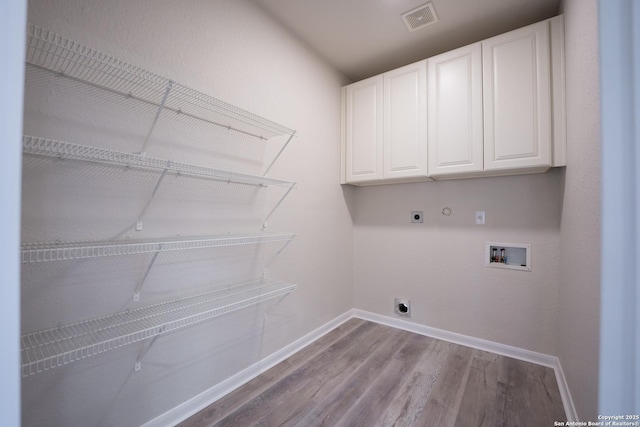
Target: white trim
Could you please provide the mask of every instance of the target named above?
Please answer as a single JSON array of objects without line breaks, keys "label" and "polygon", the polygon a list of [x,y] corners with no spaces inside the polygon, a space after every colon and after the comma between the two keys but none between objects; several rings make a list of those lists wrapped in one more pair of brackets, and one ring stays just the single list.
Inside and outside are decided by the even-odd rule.
[{"label": "white trim", "polygon": [[0,48],[0,57],[4,58],[3,65],[0,69],[0,80],[3,84],[3,93],[0,99],[0,141],[2,141],[3,153],[0,157],[0,216],[0,236],[0,258],[1,281],[0,292],[0,347],[2,351],[0,358],[0,410],[3,426],[18,427],[21,423],[20,342],[20,260],[19,255],[21,222],[20,213],[22,150],[21,144],[23,105],[23,98],[26,39],[25,33],[27,10],[27,0],[0,1],[0,37],[5,41]]},{"label": "white trim", "polygon": [[566,147],[567,143],[566,132],[566,91],[565,80],[566,72],[564,40],[565,42],[563,14],[549,19],[550,25],[551,57],[552,65],[551,69],[552,75],[552,101],[553,147],[552,166],[557,167],[566,166]]},{"label": "white trim", "polygon": [[560,360],[556,357],[557,364],[554,368],[557,384],[559,389],[566,415],[567,421],[579,421],[577,413],[569,388],[568,384],[561,365]]},{"label": "white trim", "polygon": [[461,345],[485,351],[552,368],[554,372],[565,411],[566,421],[578,421],[576,410],[560,362],[557,357],[491,341],[460,334],[419,324],[396,318],[381,315],[361,310],[353,309],[353,316],[362,319],[382,324],[426,336]]},{"label": "white trim", "polygon": [[633,0],[600,0],[598,20],[600,65],[601,163],[601,243],[600,322],[598,402],[598,414],[640,414],[640,291],[640,270],[635,262],[640,254],[640,152],[640,125],[637,120],[640,115],[640,79],[637,74],[640,61],[640,2]]},{"label": "white trim", "polygon": [[576,412],[560,362],[557,357],[487,340],[464,335],[358,309],[351,309],[322,326],[269,356],[259,361],[233,376],[143,425],[142,427],[158,427],[178,424],[206,407],[302,349],[348,320],[357,318],[453,343],[477,349],[552,368],[555,374],[566,415],[566,421],[578,421]]},{"label": "white trim", "polygon": [[320,338],[354,316],[348,311],[330,321],[288,345],[248,367],[218,384],[142,425],[141,427],[164,427],[168,425],[176,425],[243,385],[250,381]]},{"label": "white trim", "polygon": [[411,322],[396,318],[381,315],[361,310],[355,309],[352,317],[354,317],[382,324],[426,336],[457,344],[506,356],[552,368],[556,366],[557,357],[535,352],[528,350],[482,339],[468,336]]}]

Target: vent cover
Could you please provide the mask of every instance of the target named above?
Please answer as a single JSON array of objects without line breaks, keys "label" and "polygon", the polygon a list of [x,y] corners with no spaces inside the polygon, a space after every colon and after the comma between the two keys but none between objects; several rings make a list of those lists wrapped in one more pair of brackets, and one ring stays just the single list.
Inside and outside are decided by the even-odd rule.
[{"label": "vent cover", "polygon": [[434,8],[433,3],[429,2],[429,3],[422,5],[401,15],[409,31],[414,31],[439,21]]}]

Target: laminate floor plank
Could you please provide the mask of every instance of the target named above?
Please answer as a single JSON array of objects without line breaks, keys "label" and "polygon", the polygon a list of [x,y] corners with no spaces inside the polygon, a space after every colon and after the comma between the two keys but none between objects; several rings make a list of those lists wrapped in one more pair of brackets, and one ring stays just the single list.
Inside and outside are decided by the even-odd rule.
[{"label": "laminate floor plank", "polygon": [[[313,358],[307,363],[276,382],[259,396],[245,403],[228,416],[215,425],[225,426],[266,425],[267,421],[262,419],[276,414],[288,414],[295,409],[295,403],[299,401],[305,402],[323,389],[331,384],[340,382],[346,374],[357,367],[371,352],[379,344],[383,342],[391,332],[391,328],[369,323],[364,323]],[[272,411],[277,407],[278,411]]]},{"label": "laminate floor plank", "polygon": [[496,416],[496,401],[498,390],[498,368],[497,361],[499,356],[494,354],[483,352],[473,359],[468,379],[455,423],[455,427],[492,427],[498,424]]},{"label": "laminate floor plank", "polygon": [[215,405],[211,405],[196,414],[178,425],[178,427],[203,427],[212,426],[235,410],[244,403],[260,396],[269,387],[306,363],[315,356],[338,341],[358,327],[365,323],[362,319],[353,318],[342,324],[291,356],[252,380],[218,400]]},{"label": "laminate floor plank", "polygon": [[425,408],[427,401],[440,372],[442,365],[448,356],[448,352],[450,344],[440,340],[432,339],[429,346],[425,351],[412,372],[405,378],[405,382],[391,404],[387,406],[385,413],[373,424],[377,427],[396,426],[412,426]]},{"label": "laminate floor plank", "polygon": [[297,422],[283,424],[283,426],[297,426],[301,427],[320,426],[334,426],[349,410],[357,400],[368,388],[388,362],[409,340],[412,334],[404,331],[394,331],[384,345],[379,346],[347,377],[318,403],[313,409]]},{"label": "laminate floor plank", "polygon": [[347,413],[336,425],[340,427],[357,426],[373,426],[397,396],[398,392],[412,372],[418,362],[433,340],[423,336],[413,334],[408,341],[380,371],[377,377],[351,407]]},{"label": "laminate floor plank", "polygon": [[354,320],[347,322],[268,371],[229,394],[182,423],[179,427],[244,426],[333,427],[369,426],[382,427],[423,427],[550,426],[555,421],[566,419],[553,369],[366,321]]},{"label": "laminate floor plank", "polygon": [[526,407],[525,410],[528,415],[523,425],[528,426],[537,426],[542,425],[547,422],[546,414],[551,414],[559,421],[565,418],[563,406],[560,404],[561,398],[553,370],[549,368],[531,363],[525,364],[526,374],[525,383],[521,390]]},{"label": "laminate floor plank", "polygon": [[474,353],[477,351],[468,347],[449,344],[449,355],[440,369],[438,377],[431,392],[424,408],[415,425],[422,426],[453,426],[457,416],[462,397],[462,392],[466,386]]},{"label": "laminate floor plank", "polygon": [[329,365],[324,369],[323,373],[307,382],[300,388],[296,390],[287,390],[284,396],[287,399],[279,411],[270,411],[260,420],[259,425],[270,426],[274,425],[281,426],[296,425],[310,413],[315,410],[319,403],[324,401],[326,397],[350,377],[356,369],[360,366],[379,348],[385,348],[385,342],[393,337],[393,329],[378,324],[375,336],[359,337],[359,343],[355,346],[350,342],[350,350],[340,359],[335,359],[334,355],[326,354]]},{"label": "laminate floor plank", "polygon": [[525,408],[525,402],[523,394],[521,391],[525,384],[526,370],[522,363],[511,358],[500,356],[498,359],[498,400],[499,419],[503,421],[506,425],[512,425],[525,426],[529,417],[521,410]]}]

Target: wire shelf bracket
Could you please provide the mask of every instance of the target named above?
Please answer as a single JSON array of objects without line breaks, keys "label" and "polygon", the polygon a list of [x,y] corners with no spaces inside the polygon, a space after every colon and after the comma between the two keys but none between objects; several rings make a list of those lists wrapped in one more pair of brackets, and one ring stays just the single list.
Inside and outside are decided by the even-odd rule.
[{"label": "wire shelf bracket", "polygon": [[284,144],[274,158],[265,171],[263,175],[264,176],[266,176],[277,161],[281,155],[285,150],[290,142],[296,135],[294,130],[293,133],[292,133]]},{"label": "wire shelf bracket", "polygon": [[136,359],[134,366],[134,372],[140,372],[142,365],[142,361],[148,352],[156,341],[164,331],[164,329],[160,329],[159,334],[155,336],[148,342],[144,346],[139,353]]},{"label": "wire shelf bracket", "polygon": [[[161,173],[152,191],[147,200],[147,202],[141,211],[136,220],[134,229],[137,231],[142,231],[143,227],[143,219],[147,211],[151,205],[168,171],[170,166],[170,162],[167,162],[167,166]],[[121,235],[125,234],[129,228],[123,231],[116,237],[120,237]]]},{"label": "wire shelf bracket", "polygon": [[282,204],[289,194],[294,187],[293,186],[288,188],[284,195],[283,195],[272,209],[267,215],[263,221],[262,230],[266,229],[268,225],[268,221],[270,218],[280,206]]},{"label": "wire shelf bracket", "polygon": [[146,150],[148,143],[162,111],[165,106],[168,97],[171,90],[173,86],[173,81],[169,80],[167,83],[166,89],[163,96],[155,116],[153,120],[150,128],[146,136],[141,149],[140,153],[145,156]]},{"label": "wire shelf bracket", "polygon": [[162,248],[160,244],[159,250],[155,252],[142,278],[138,283],[134,291],[133,297],[133,301],[136,302],[140,300],[140,292],[147,278],[153,267]]},{"label": "wire shelf bracket", "polygon": [[[253,282],[233,286],[193,296],[101,317],[51,329],[21,335],[21,364],[22,376],[26,377],[59,367],[112,350],[155,337],[209,320],[219,316],[285,296],[295,290],[297,285],[280,281],[257,280]],[[144,347],[136,360],[136,364],[141,362],[151,345]]]}]

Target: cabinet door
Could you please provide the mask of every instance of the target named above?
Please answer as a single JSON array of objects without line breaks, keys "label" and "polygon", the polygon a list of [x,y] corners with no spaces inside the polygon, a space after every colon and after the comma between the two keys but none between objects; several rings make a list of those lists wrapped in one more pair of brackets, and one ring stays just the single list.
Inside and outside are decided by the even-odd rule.
[{"label": "cabinet door", "polygon": [[423,177],[427,176],[427,141],[426,124],[427,118],[426,93],[426,60],[384,73],[384,170],[383,174],[385,179]]},{"label": "cabinet door", "polygon": [[551,113],[550,55],[548,22],[545,21],[486,40],[482,44],[483,56],[484,124],[485,170],[513,169],[540,166],[551,166]]},{"label": "cabinet door", "polygon": [[382,105],[382,76],[377,76],[346,86],[346,95],[345,106],[346,110],[345,137],[345,155],[346,183],[353,183],[383,179],[383,165],[382,156],[383,152],[382,139],[383,122],[382,117],[383,112]]},{"label": "cabinet door", "polygon": [[478,43],[461,48],[428,59],[428,143],[429,175],[434,176],[479,172],[483,171],[482,56],[481,43]]}]

